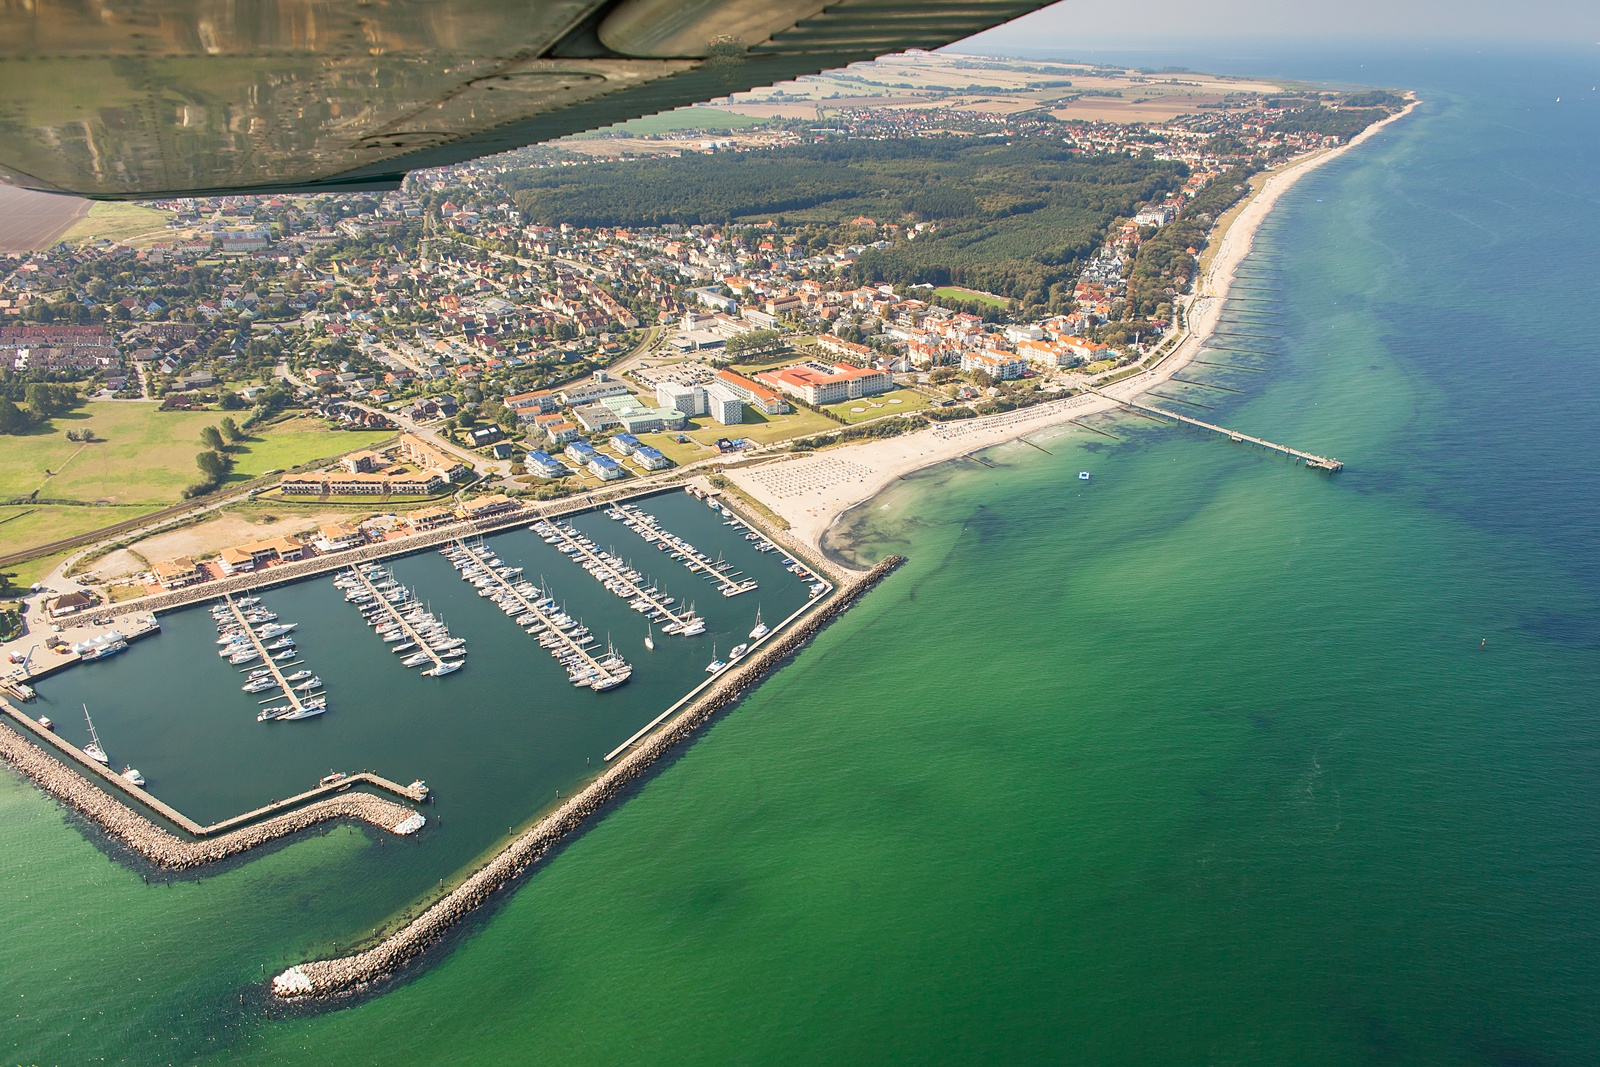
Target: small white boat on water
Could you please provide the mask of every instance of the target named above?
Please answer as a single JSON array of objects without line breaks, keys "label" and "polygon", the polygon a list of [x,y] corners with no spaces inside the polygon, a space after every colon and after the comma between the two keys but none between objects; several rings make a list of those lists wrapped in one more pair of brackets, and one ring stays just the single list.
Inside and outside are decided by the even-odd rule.
[{"label": "small white boat on water", "polygon": [[752,640],[756,640],[762,637],[768,633],[770,628],[762,621],[760,607],[758,607],[755,627],[750,631],[749,636]]},{"label": "small white boat on water", "polygon": [[441,677],[457,670],[463,665],[460,661],[447,661],[439,664],[433,668],[423,671],[423,675],[435,677]]},{"label": "small white boat on water", "polygon": [[749,648],[748,644],[741,643],[735,646],[730,652],[730,662],[736,661],[746,654]]},{"label": "small white boat on water", "polygon": [[99,740],[85,703],[83,708],[92,741],[81,750],[90,758],[103,765],[109,766],[109,760]]},{"label": "small white boat on water", "polygon": [[645,647],[650,650],[654,650],[655,646],[653,639],[653,628],[647,626],[647,636],[644,641]]},{"label": "small white boat on water", "polygon": [[146,784],[146,780],[138,770],[127,765],[120,776],[125,780],[135,786],[142,787]]}]

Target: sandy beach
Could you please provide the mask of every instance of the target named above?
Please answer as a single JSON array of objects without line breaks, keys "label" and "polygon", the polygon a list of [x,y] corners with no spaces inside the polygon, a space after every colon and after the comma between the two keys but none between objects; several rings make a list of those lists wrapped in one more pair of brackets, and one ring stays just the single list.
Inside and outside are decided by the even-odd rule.
[{"label": "sandy beach", "polygon": [[822,452],[783,456],[771,462],[728,471],[726,477],[789,523],[792,535],[820,554],[822,536],[844,512],[872,498],[897,479],[911,472],[1092,414],[1117,410],[1117,400],[1128,400],[1172,378],[1199,353],[1213,333],[1239,266],[1252,249],[1256,233],[1280,197],[1305,175],[1371,138],[1380,130],[1410,113],[1418,104],[1414,99],[1405,109],[1368,128],[1345,145],[1304,156],[1271,173],[1216,241],[1216,251],[1189,304],[1187,337],[1158,366],[1104,388],[1102,394],[1086,393],[1011,412],[931,427],[894,438],[830,448]]}]

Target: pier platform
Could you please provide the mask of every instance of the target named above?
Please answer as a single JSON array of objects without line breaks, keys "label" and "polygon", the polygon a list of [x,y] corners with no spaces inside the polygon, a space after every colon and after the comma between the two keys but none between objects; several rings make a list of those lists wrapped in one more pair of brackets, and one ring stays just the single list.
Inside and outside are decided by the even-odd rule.
[{"label": "pier platform", "polygon": [[1161,408],[1111,396],[1097,388],[1091,391],[1128,409],[1151,417],[1170,420],[1199,428],[1228,437],[1233,443],[1247,443],[1291,458],[1303,463],[1309,469],[1335,473],[1343,469],[1344,464],[1339,460],[1306,452]]}]

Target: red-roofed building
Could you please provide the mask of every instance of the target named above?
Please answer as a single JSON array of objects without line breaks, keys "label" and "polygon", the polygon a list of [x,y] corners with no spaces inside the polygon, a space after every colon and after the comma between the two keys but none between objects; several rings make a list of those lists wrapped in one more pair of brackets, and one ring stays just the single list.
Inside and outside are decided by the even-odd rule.
[{"label": "red-roofed building", "polygon": [[835,366],[816,361],[806,361],[783,369],[758,374],[755,379],[814,405],[831,403],[884,392],[894,388],[892,375],[884,370],[858,368],[846,365]]}]

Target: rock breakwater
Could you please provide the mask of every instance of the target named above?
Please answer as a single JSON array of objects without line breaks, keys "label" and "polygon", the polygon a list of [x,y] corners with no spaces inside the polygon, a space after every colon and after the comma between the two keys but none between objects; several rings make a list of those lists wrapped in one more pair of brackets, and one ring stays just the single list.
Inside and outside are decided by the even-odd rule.
[{"label": "rock breakwater", "polygon": [[905,558],[891,555],[853,583],[843,587],[824,605],[725,678],[574,797],[507,846],[486,865],[391,936],[370,949],[341,958],[308,962],[288,969],[271,979],[270,992],[279,999],[329,998],[354,994],[389,977],[440,938],[448,929],[545,856],[673,748],[688,739],[805,644],[829,622],[901,564]]},{"label": "rock breakwater", "polygon": [[345,793],[214,837],[192,842],[171,834],[101,790],[11,730],[0,725],[0,758],[51,796],[97,825],[109,836],[145,860],[162,868],[182,870],[212,863],[248,849],[330,820],[351,819],[366,822],[389,832],[412,833],[419,825],[420,815],[409,808],[366,793]]}]

